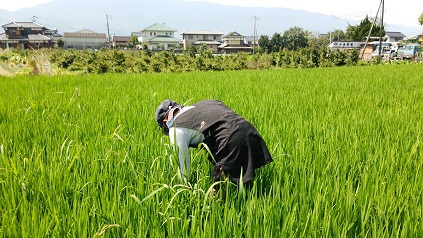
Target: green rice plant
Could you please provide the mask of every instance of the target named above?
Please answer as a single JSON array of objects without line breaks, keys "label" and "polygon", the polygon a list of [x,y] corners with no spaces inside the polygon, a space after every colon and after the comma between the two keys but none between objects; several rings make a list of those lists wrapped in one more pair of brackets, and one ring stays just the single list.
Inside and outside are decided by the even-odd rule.
[{"label": "green rice plant", "polygon": [[[12,78],[0,78],[0,223],[0,237],[177,237],[354,237],[358,236],[379,237],[423,237],[422,221],[423,213],[422,139],[423,95],[422,66],[418,64],[374,66],[244,71],[168,73],[152,74],[128,74],[33,76],[16,76]],[[255,180],[247,187],[238,187],[226,182],[221,182],[221,194],[214,197],[210,196],[213,181],[210,177],[211,164],[207,161],[207,148],[191,149],[191,180],[185,181],[178,175],[178,161],[167,137],[163,136],[154,119],[155,110],[162,100],[168,98],[189,105],[201,99],[219,99],[255,125],[265,140],[274,159],[273,163],[258,170]]]}]

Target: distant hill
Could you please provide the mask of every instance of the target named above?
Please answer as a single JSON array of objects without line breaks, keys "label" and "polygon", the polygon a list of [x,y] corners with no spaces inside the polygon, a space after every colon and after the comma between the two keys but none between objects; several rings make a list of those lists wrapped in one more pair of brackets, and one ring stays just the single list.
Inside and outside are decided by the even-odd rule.
[{"label": "distant hill", "polygon": [[156,23],[164,23],[168,26],[177,30],[176,36],[181,38],[180,34],[187,30],[195,29],[220,31],[225,34],[234,31],[247,36],[254,35],[254,16],[259,17],[256,23],[258,35],[267,35],[271,37],[275,32],[282,33],[289,28],[296,26],[317,33],[327,33],[332,30],[339,29],[345,31],[348,24],[356,25],[360,22],[346,19],[339,20],[331,16],[299,10],[282,8],[246,7],[231,6],[202,2],[190,2],[179,0],[157,0],[148,2],[131,0],[112,1],[108,0],[58,0],[29,8],[21,9],[15,12],[0,10],[0,24],[3,25],[13,21],[35,21],[51,29],[56,28],[61,33],[78,31],[82,29],[89,29],[101,33],[107,33],[107,26],[106,13],[108,17],[110,35],[129,35],[133,32],[138,31]]}]

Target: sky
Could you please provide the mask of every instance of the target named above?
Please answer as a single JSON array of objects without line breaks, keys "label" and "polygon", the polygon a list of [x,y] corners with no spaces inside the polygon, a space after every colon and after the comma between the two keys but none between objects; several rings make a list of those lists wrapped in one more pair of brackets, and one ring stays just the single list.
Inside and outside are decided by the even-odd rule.
[{"label": "sky", "polygon": [[[263,7],[279,7],[305,10],[311,12],[316,12],[335,16],[333,17],[361,20],[367,15],[373,18],[376,14],[380,4],[381,0],[293,0],[220,0],[184,0],[187,1],[199,1],[223,4],[224,5],[246,6]],[[384,22],[387,24],[401,24],[420,28],[423,27],[418,24],[418,18],[423,12],[423,0],[385,0]],[[0,8],[11,11],[15,11],[24,7],[29,7],[53,1],[55,0],[17,0],[7,1],[3,0]],[[262,17],[266,16],[258,16]]]},{"label": "sky", "polygon": [[5,10],[12,11],[12,12],[25,7],[32,7],[37,5],[54,1],[55,0],[13,0],[9,1],[3,0],[3,1],[0,8]]},{"label": "sky", "polygon": [[[360,20],[364,19],[366,15],[373,17],[375,16],[382,0],[258,0],[186,0],[189,1],[203,1],[227,5],[246,6],[271,7],[281,7],[285,8],[298,9],[330,15],[341,18]],[[418,18],[423,12],[423,0],[384,0],[384,21],[388,24],[402,24],[417,27],[421,27],[418,23]]]}]

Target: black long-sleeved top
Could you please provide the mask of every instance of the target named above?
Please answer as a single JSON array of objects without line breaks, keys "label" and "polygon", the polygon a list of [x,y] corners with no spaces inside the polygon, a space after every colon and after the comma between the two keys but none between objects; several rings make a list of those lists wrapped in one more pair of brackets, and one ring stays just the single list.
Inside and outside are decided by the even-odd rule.
[{"label": "black long-sleeved top", "polygon": [[255,176],[254,170],[273,161],[273,160],[263,139],[254,126],[220,101],[216,100],[204,100],[194,104],[195,107],[177,116],[175,120],[175,127],[190,128],[201,132],[204,136],[203,142],[208,146],[214,157],[209,156],[209,160],[216,166],[228,174],[232,182],[238,183],[242,173],[243,182],[247,182]]}]

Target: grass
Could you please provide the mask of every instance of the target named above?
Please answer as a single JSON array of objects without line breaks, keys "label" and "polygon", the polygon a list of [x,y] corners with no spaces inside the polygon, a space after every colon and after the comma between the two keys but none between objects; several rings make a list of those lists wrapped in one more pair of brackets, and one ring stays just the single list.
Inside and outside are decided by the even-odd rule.
[{"label": "grass", "polygon": [[[381,66],[278,70],[160,74],[60,76],[17,76],[13,78],[0,78],[0,214],[0,237],[65,237],[286,237],[356,237],[419,237],[423,235],[422,220],[423,215],[422,134],[423,82],[421,77],[422,65],[382,65]],[[255,125],[266,141],[275,162],[260,169],[252,187],[242,194],[232,185],[226,183],[225,196],[210,197],[208,192],[212,182],[209,176],[211,169],[205,150],[192,149],[192,181],[188,183],[178,180],[176,156],[168,145],[168,138],[162,136],[154,121],[154,111],[161,101],[168,98],[189,104],[199,100],[212,98],[221,100]]]}]

